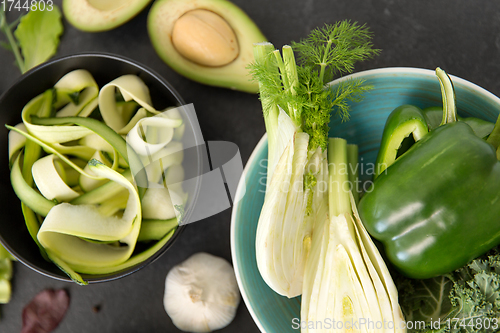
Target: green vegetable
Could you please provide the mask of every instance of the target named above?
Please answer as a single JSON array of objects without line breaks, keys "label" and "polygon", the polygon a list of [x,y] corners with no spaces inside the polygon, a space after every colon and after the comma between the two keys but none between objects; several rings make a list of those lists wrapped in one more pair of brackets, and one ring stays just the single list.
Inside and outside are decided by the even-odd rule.
[{"label": "green vegetable", "polygon": [[18,26],[14,34],[18,41],[21,48],[24,60],[22,71],[24,72],[44,62],[50,58],[56,53],[59,42],[59,37],[63,31],[63,27],[61,21],[61,12],[57,6],[53,6],[53,11],[43,11],[39,10],[35,11],[31,11],[26,15],[22,17]]},{"label": "green vegetable", "polygon": [[400,296],[403,311],[407,321],[423,321],[426,325],[419,330],[411,330],[410,333],[447,332],[453,333],[466,332],[497,332],[500,326],[500,255],[497,248],[488,254],[472,261],[465,266],[451,273],[426,280],[414,280],[401,277],[396,280]]},{"label": "green vegetable", "polygon": [[[88,163],[92,171],[99,176],[107,178],[119,184],[127,189],[129,193],[129,201],[121,219],[114,216],[103,216],[94,205],[72,205],[68,203],[61,203],[52,208],[44,220],[37,237],[41,245],[62,260],[72,269],[81,273],[94,274],[94,268],[110,267],[125,262],[131,255],[134,250],[140,230],[142,217],[140,200],[135,186],[120,174],[96,160],[92,160]],[[119,241],[123,244],[117,248],[116,246],[83,241],[81,237],[104,242]]]},{"label": "green vegetable", "polygon": [[5,304],[9,302],[11,297],[11,287],[10,280],[12,277],[13,268],[12,265],[12,257],[0,243],[0,304]]},{"label": "green vegetable", "polygon": [[178,226],[178,222],[177,218],[173,218],[168,220],[143,220],[140,233],[138,237],[138,241],[159,240],[163,238],[171,231]]},{"label": "green vegetable", "polygon": [[[396,159],[410,148],[407,144],[410,134],[412,134],[413,142],[418,141],[430,131],[435,129],[440,126],[443,116],[443,109],[440,107],[430,107],[422,110],[415,106],[411,105],[402,105],[394,110],[389,116],[386,122],[378,156],[377,155],[375,178],[389,166],[393,164]],[[486,139],[492,131],[494,127],[493,123],[478,118],[470,117],[464,118],[456,115],[457,120],[465,123],[469,125],[477,136],[481,138]]]},{"label": "green vegetable", "polygon": [[428,278],[448,273],[463,266],[473,259],[483,254],[500,243],[500,229],[497,222],[500,215],[500,162],[497,158],[496,151],[500,143],[494,139],[500,131],[500,117],[487,141],[478,137],[467,123],[456,121],[456,113],[454,93],[449,77],[439,68],[435,71],[443,85],[443,96],[444,108],[442,125],[427,134],[408,151],[396,160],[386,171],[378,177],[359,205],[360,215],[371,235],[383,243],[388,259],[405,275],[415,278]]},{"label": "green vegetable", "polygon": [[464,118],[457,115],[457,119],[464,122],[470,126],[474,132],[476,136],[477,136],[483,139],[487,139],[487,138],[492,132],[494,128],[494,123],[477,118],[473,117],[468,117]]},{"label": "green vegetable", "polygon": [[[256,246],[256,257],[259,270],[264,280],[273,290],[282,295],[293,297],[301,294],[305,263],[309,252],[312,230],[320,206],[327,206],[326,186],[327,180],[327,167],[326,152],[328,141],[329,122],[332,109],[336,108],[343,119],[348,119],[348,100],[359,100],[363,92],[369,89],[362,81],[354,80],[344,81],[337,90],[329,88],[327,84],[334,76],[352,71],[355,62],[369,58],[377,54],[370,43],[371,33],[367,27],[345,21],[312,31],[308,38],[298,43],[283,47],[282,54],[269,43],[261,43],[254,46],[255,63],[251,67],[253,78],[259,83],[260,95],[268,139],[268,160],[266,196],[257,227]],[[294,50],[299,54],[298,63],[295,59]]]},{"label": "green vegetable", "polygon": [[0,10],[0,28],[7,37],[11,49],[15,56],[16,63],[23,74],[30,69],[46,61],[56,53],[59,42],[59,38],[63,31],[61,19],[61,12],[57,6],[53,5],[51,10],[43,10],[31,11],[27,14],[21,17],[13,36],[12,27],[8,24],[3,10]]},{"label": "green vegetable", "polygon": [[[473,130],[476,135],[481,138],[485,139],[489,136],[492,131],[494,127],[494,123],[477,118],[473,117],[461,117],[457,114],[457,120],[462,121],[468,124]],[[430,130],[437,128],[440,124],[442,120],[443,111],[441,107],[430,107],[422,110]]]},{"label": "green vegetable", "polygon": [[411,105],[402,105],[394,110],[387,119],[376,163],[376,171],[374,177],[378,177],[383,171],[395,161],[403,140],[412,134],[415,141],[419,141],[424,136],[428,133],[428,127],[423,113],[419,108]]},{"label": "green vegetable", "polygon": [[31,209],[42,216],[46,216],[50,210],[55,206],[55,203],[41,195],[27,183],[23,177],[21,172],[20,161],[22,155],[20,154],[16,159],[12,168],[10,176],[11,180],[11,184],[16,194],[21,201]]},{"label": "green vegetable", "polygon": [[[73,117],[53,118],[42,118],[32,117],[32,123],[39,125],[53,125],[74,124],[90,129],[101,136],[105,140],[129,163],[136,166],[137,170],[141,170],[136,176],[141,184],[147,184],[147,176],[142,167],[142,163],[139,157],[134,152],[132,149],[127,149],[127,144],[124,139],[105,124],[92,118]],[[44,146],[50,149],[49,144]],[[73,164],[69,160],[68,164]],[[76,167],[74,168],[78,170],[80,168]],[[82,169],[81,173],[84,173]],[[87,174],[91,178],[93,177]]]},{"label": "green vegetable", "polygon": [[[35,97],[22,109],[22,125],[9,126],[9,156],[11,167],[11,182],[15,192],[21,201],[27,229],[39,248],[42,256],[56,265],[78,284],[86,285],[87,281],[79,274],[110,274],[133,266],[155,254],[172,236],[177,227],[176,209],[181,211],[185,198],[182,187],[156,189],[167,193],[153,198],[143,197],[149,180],[142,162],[163,158],[163,167],[161,171],[150,167],[148,171],[167,177],[172,173],[183,176],[182,159],[183,146],[181,141],[183,120],[176,112],[156,117],[147,116],[161,113],[152,107],[148,87],[135,75],[126,75],[118,78],[99,90],[91,74],[83,70],[76,70],[67,74],[56,83],[55,87]],[[90,117],[97,106],[105,123]],[[123,137],[129,131],[142,134],[129,140],[130,146]],[[159,151],[179,151],[167,157],[157,156]],[[143,229],[142,225],[142,216],[160,220],[147,220]],[[144,245],[136,247],[137,242],[148,242]],[[137,188],[135,181],[145,187]]]},{"label": "green vegetable", "polygon": [[[312,238],[311,249],[306,265],[303,287],[300,322],[305,323],[301,332],[317,332],[318,322],[326,326],[327,318],[343,322],[344,325],[352,319],[359,324],[362,319],[376,323],[388,322],[392,323],[391,332],[403,332],[403,317],[398,301],[397,291],[387,267],[377,248],[365,229],[358,215],[354,198],[347,185],[350,178],[357,178],[353,169],[345,169],[348,162],[348,149],[345,139],[331,139],[328,148],[329,186],[329,214],[325,209],[320,210],[322,219],[316,221]],[[350,323],[351,327],[345,326],[345,331],[350,331],[358,327]]]}]

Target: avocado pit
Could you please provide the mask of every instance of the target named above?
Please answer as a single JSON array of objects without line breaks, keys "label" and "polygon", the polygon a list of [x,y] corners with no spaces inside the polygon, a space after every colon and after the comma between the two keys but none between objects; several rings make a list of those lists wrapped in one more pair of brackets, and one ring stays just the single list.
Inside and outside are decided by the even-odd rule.
[{"label": "avocado pit", "polygon": [[231,26],[219,15],[211,11],[204,9],[196,9],[187,12],[178,19],[175,23],[172,30],[172,43],[178,53],[188,60],[203,66],[212,67],[218,67],[226,65],[235,60],[239,54],[239,47],[237,38]]}]

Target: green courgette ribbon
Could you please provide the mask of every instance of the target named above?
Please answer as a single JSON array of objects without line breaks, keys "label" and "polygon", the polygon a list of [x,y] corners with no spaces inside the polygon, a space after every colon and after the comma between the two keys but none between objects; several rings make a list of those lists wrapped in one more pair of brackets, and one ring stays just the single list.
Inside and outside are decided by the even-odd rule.
[{"label": "green courgette ribbon", "polygon": [[[168,167],[182,168],[182,143],[177,141],[183,130],[182,117],[175,118],[163,116],[152,105],[148,88],[140,78],[134,75],[124,75],[105,85],[100,91],[91,74],[85,70],[75,70],[62,77],[53,88],[33,98],[22,110],[22,123],[15,126],[9,126],[9,159],[11,167],[11,183],[16,194],[22,202],[23,213],[28,231],[40,249],[41,254],[65,271],[71,279],[80,284],[87,284],[85,276],[108,274],[129,268],[154,255],[172,236],[178,225],[177,219],[170,215],[153,220],[143,219],[143,198],[148,186],[148,176],[143,162],[148,160],[148,154],[170,149],[179,150],[181,154],[172,154],[173,158],[163,163],[164,167],[159,176]],[[135,131],[132,150],[124,138],[130,131]],[[146,242],[150,245],[136,252],[137,241]],[[94,118],[97,108],[103,122]],[[131,174],[130,165],[136,170],[136,174]]]},{"label": "green courgette ribbon", "polygon": [[12,257],[8,251],[0,244],[0,304],[4,304],[9,303],[11,297],[12,291],[10,280],[12,277],[13,268],[12,261]]},{"label": "green courgette ribbon", "polygon": [[[438,68],[436,72],[442,87],[444,110],[438,114],[435,109],[422,113],[415,107],[410,108],[423,132],[426,125],[433,130],[423,136],[397,159],[393,158],[402,138],[414,127],[395,126],[392,120],[404,113],[400,111],[411,107],[406,106],[394,110],[385,127],[378,161],[386,161],[387,169],[378,176],[370,189],[363,197],[359,205],[359,213],[371,235],[383,243],[388,259],[403,273],[409,277],[423,279],[445,274],[466,265],[469,261],[483,254],[500,243],[500,226],[498,222],[500,215],[500,163],[498,153],[500,142],[500,115],[495,125],[481,120],[466,118],[462,120],[456,116],[455,97],[451,80],[445,72]],[[391,157],[387,152],[391,149]]]}]

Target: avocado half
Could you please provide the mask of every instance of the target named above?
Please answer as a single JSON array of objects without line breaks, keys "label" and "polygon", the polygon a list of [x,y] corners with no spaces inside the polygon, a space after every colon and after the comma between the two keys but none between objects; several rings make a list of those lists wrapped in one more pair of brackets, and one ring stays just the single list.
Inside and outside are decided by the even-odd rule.
[{"label": "avocado half", "polygon": [[125,23],[134,17],[144,9],[152,0],[63,0],[62,6],[64,15],[71,25],[80,30],[90,32],[99,32],[113,29]]},{"label": "avocado half", "polygon": [[[256,25],[243,10],[227,0],[158,0],[153,4],[148,17],[148,29],[151,41],[156,51],[163,61],[180,74],[190,79],[204,84],[238,90],[251,93],[258,93],[258,83],[251,80],[247,66],[254,61],[253,50],[253,44],[262,42],[267,40]],[[225,65],[214,67],[200,65],[182,56],[176,49],[172,41],[172,31],[177,20],[186,13],[197,9],[202,9],[210,11],[218,15],[227,22],[233,30],[238,42],[239,54],[233,61]]]}]

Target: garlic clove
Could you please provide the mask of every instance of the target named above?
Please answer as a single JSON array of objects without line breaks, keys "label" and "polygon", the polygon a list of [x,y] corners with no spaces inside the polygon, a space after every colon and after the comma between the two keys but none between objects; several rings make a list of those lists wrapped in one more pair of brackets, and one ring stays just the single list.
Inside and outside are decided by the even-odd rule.
[{"label": "garlic clove", "polygon": [[206,253],[201,252],[193,255],[185,261],[171,269],[166,278],[164,301],[165,309],[176,327],[184,331],[193,332],[209,332],[225,327],[234,319],[240,300],[240,296],[233,268],[226,260]]}]

